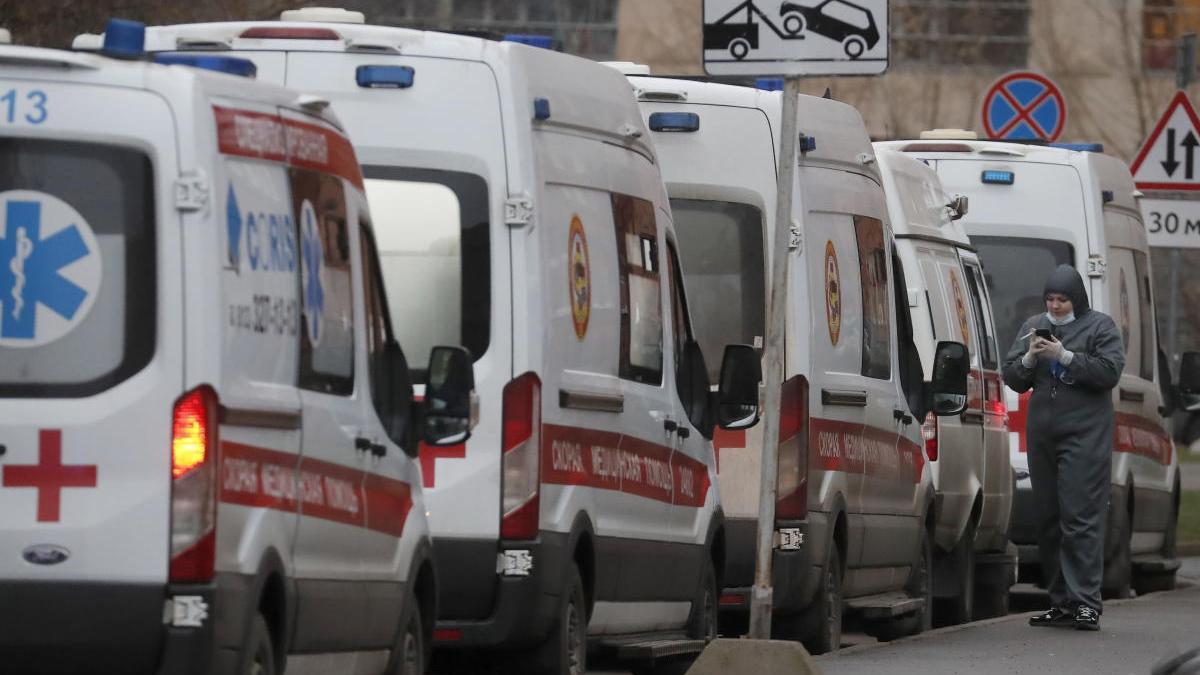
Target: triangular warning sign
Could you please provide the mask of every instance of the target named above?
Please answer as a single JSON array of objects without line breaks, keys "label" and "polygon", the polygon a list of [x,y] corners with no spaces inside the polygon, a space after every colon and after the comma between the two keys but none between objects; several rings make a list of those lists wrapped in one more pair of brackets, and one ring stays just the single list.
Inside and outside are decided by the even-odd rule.
[{"label": "triangular warning sign", "polygon": [[1181,91],[1176,93],[1146,141],[1139,150],[1131,166],[1131,170],[1137,187],[1142,190],[1200,190],[1200,120],[1195,109],[1185,93]]}]

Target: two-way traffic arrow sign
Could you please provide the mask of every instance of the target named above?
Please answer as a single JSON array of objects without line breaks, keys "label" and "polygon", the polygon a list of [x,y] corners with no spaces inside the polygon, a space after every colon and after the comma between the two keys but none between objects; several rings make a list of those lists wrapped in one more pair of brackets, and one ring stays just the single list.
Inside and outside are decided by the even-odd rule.
[{"label": "two-way traffic arrow sign", "polygon": [[1151,133],[1136,155],[1131,168],[1137,187],[1142,190],[1200,190],[1200,152],[1196,151],[1200,143],[1200,118],[1186,94],[1180,91],[1173,97]]}]

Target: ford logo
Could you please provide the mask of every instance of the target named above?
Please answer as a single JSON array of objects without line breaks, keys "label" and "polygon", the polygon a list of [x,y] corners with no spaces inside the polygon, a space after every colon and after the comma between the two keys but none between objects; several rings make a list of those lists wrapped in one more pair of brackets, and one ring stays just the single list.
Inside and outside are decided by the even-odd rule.
[{"label": "ford logo", "polygon": [[53,565],[61,563],[67,560],[71,553],[65,548],[60,546],[49,544],[40,544],[26,548],[23,552],[23,557],[27,562],[37,565]]}]

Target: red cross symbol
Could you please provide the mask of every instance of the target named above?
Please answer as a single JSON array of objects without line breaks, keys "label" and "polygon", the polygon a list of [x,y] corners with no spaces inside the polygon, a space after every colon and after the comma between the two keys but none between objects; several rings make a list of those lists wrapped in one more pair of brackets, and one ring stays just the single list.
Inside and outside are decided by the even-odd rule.
[{"label": "red cross symbol", "polygon": [[466,453],[465,443],[451,446],[431,446],[422,442],[419,446],[419,456],[422,472],[423,487],[428,488],[435,488],[436,459],[460,459],[465,457]]},{"label": "red cross symbol", "polygon": [[60,522],[61,491],[65,488],[95,488],[97,484],[97,465],[79,465],[63,466],[61,455],[61,430],[39,430],[39,459],[37,465],[10,465],[4,467],[2,487],[35,488],[38,492],[37,522]]},{"label": "red cross symbol", "polygon": [[1009,432],[1017,432],[1019,443],[1019,452],[1023,453],[1027,452],[1027,439],[1026,428],[1028,411],[1031,395],[1031,391],[1027,391],[1019,395],[1019,402],[1017,408],[1008,412],[1008,416]]}]

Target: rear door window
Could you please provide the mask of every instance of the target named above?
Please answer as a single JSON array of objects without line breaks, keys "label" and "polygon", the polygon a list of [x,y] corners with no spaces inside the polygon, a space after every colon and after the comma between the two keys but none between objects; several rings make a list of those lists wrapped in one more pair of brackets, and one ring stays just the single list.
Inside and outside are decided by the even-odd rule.
[{"label": "rear door window", "polygon": [[153,354],[156,336],[156,274],[154,174],[149,156],[137,150],[115,145],[73,141],[0,138],[0,397],[81,397],[103,391],[144,368]]},{"label": "rear door window", "polygon": [[1073,246],[1060,240],[1011,237],[973,236],[970,241],[978,250],[984,269],[984,278],[993,303],[996,333],[1002,353],[1006,353],[1013,344],[1019,329],[1025,320],[1037,314],[1045,312],[1043,294],[1045,282],[1053,270],[1060,264],[1071,264],[1074,259]]}]

